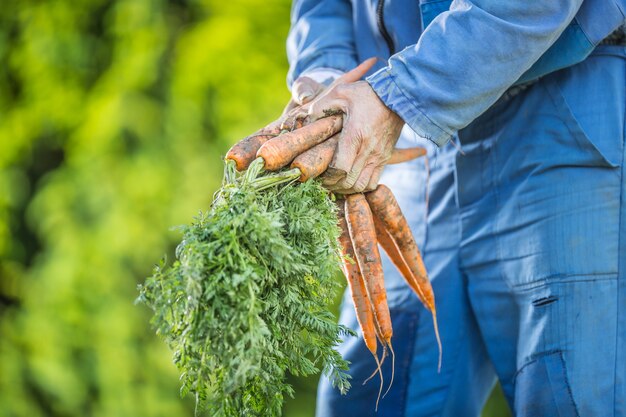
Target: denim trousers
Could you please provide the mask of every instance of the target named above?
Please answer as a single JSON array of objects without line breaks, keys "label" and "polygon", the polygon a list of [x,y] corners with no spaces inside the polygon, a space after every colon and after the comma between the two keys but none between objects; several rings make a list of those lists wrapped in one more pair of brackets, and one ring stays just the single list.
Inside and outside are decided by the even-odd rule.
[{"label": "denim trousers", "polygon": [[[600,46],[584,62],[545,76],[517,94],[506,94],[478,119],[458,133],[457,142],[439,149],[405,129],[397,146],[406,147],[420,143],[428,147],[428,158],[386,168],[382,181],[394,191],[419,245],[435,292],[443,350],[442,367],[438,371],[438,351],[431,317],[386,257],[383,261],[387,293],[394,331],[395,371],[394,384],[374,412],[379,386],[377,377],[362,385],[376,366],[361,337],[346,337],[339,350],[351,363],[352,389],[343,396],[322,377],[318,390],[317,416],[399,416],[478,416],[497,379],[515,416],[626,416],[626,184],[624,180],[626,93],[626,48],[622,46]],[[341,307],[340,322],[359,332],[350,297],[347,293]],[[391,359],[387,359],[382,369],[386,385],[391,379]]]}]

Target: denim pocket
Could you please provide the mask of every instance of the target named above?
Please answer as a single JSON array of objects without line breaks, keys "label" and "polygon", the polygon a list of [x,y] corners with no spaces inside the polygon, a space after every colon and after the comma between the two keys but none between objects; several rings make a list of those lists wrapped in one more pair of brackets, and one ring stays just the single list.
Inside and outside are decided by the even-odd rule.
[{"label": "denim pocket", "polygon": [[626,95],[626,80],[624,76],[626,69],[626,57],[615,54],[609,55],[601,50],[581,63],[544,78],[541,83],[546,89],[561,119],[580,148],[591,158],[589,165],[613,168],[620,166],[623,158],[624,144],[624,127]]},{"label": "denim pocket", "polygon": [[578,145],[588,156],[585,165],[594,166],[603,166],[609,168],[617,168],[619,164],[611,160],[590,138],[585,132],[580,125],[573,114],[557,84],[551,81],[547,81],[543,83],[558,112],[562,120],[572,137],[576,141]]},{"label": "denim pocket", "polygon": [[564,361],[560,350],[543,354],[524,365],[518,372],[515,379],[515,415],[519,417],[536,417],[543,416],[566,417],[578,417],[579,413],[574,402],[568,380]]}]

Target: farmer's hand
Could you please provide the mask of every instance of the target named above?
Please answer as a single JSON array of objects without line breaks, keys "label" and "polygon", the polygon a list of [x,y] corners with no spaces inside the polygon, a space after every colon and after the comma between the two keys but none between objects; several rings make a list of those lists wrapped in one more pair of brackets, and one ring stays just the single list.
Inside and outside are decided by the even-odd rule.
[{"label": "farmer's hand", "polygon": [[340,83],[332,86],[308,105],[309,120],[313,121],[333,113],[343,113],[343,126],[334,158],[329,168],[322,178],[325,186],[332,191],[343,194],[356,193],[375,189],[385,164],[390,157],[401,132],[404,122],[397,114],[387,108],[367,82],[361,81],[352,83]]},{"label": "farmer's hand", "polygon": [[317,82],[311,78],[303,76],[295,80],[292,86],[292,97],[283,111],[283,116],[286,116],[290,111],[311,101],[319,95],[326,87],[326,85]]}]

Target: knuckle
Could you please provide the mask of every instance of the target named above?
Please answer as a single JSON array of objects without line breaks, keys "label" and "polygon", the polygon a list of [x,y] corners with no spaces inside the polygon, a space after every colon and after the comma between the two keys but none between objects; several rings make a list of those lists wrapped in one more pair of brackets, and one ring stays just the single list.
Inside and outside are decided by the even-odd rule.
[{"label": "knuckle", "polygon": [[351,194],[350,190],[339,187],[337,187],[333,190],[332,190],[335,194],[344,195]]},{"label": "knuckle", "polygon": [[341,94],[346,91],[346,86],[349,84],[345,83],[338,83],[332,87],[332,90],[338,94]]},{"label": "knuckle", "polygon": [[368,183],[356,181],[358,182],[352,187],[352,189],[355,193],[359,193],[364,191]]},{"label": "knuckle", "polygon": [[314,101],[309,104],[308,113],[310,115],[316,115],[320,113],[320,109],[323,108],[323,99],[319,99]]},{"label": "knuckle", "polygon": [[351,171],[347,174],[346,178],[339,184],[344,188],[351,188],[356,184],[358,179],[359,173],[358,173],[354,171]]},{"label": "knuckle", "polygon": [[334,184],[336,182],[327,177],[324,178],[321,178],[322,185],[329,189],[332,189]]}]

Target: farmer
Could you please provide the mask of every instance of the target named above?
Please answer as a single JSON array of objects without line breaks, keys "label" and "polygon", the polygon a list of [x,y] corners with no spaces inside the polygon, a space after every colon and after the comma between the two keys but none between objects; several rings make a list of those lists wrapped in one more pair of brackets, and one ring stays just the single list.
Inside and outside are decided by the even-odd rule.
[{"label": "farmer", "polygon": [[[377,416],[478,416],[497,379],[513,412],[520,416],[626,416],[626,183],[624,179],[626,92],[626,73],[625,0],[513,0],[407,1],[295,0],[288,49],[293,105],[312,101],[309,115],[314,120],[330,109],[345,112],[344,125],[336,155],[335,167],[349,174],[325,177],[327,188],[343,194],[372,189],[381,180],[393,189],[413,229],[435,289],[443,347],[442,371],[437,370],[438,352],[430,316],[386,259],[385,276],[394,330],[395,379],[389,394],[381,401]],[[361,384],[374,370],[374,362],[361,339],[347,337],[340,350],[352,363],[353,389],[344,397],[323,378],[319,386],[317,412],[320,417],[373,415],[378,381]],[[365,80],[324,90],[329,80],[371,57],[384,57]],[[408,147],[420,143],[428,147],[429,171],[424,159],[382,170],[393,146]],[[358,330],[349,296],[342,307],[340,322]],[[385,382],[390,382],[390,359],[385,364]]]}]

